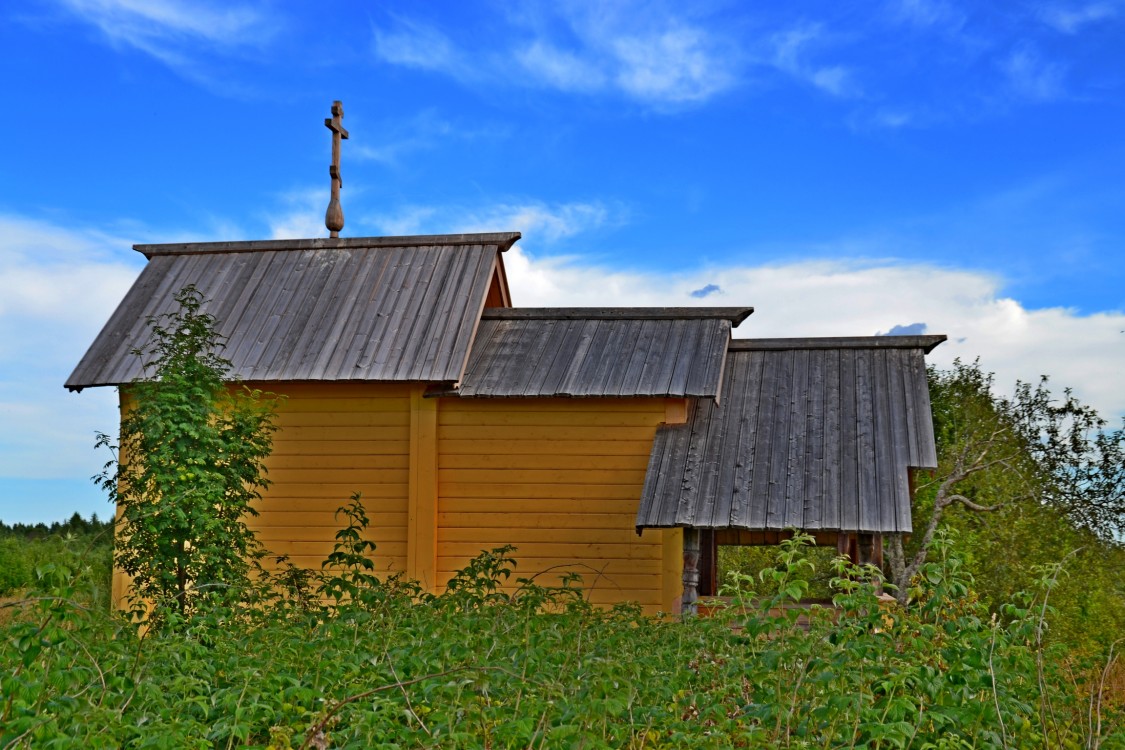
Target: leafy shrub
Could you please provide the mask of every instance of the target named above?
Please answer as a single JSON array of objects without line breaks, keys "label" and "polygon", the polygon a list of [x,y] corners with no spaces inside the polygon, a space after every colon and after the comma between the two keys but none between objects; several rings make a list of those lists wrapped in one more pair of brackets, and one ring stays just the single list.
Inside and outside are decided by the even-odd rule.
[{"label": "leafy shrub", "polygon": [[23,588],[32,582],[33,568],[26,548],[28,543],[23,540],[12,538],[0,539],[0,596],[6,596]]},{"label": "leafy shrub", "polygon": [[[1038,648],[1043,599],[1018,601],[993,618],[974,597],[960,561],[940,545],[921,578],[917,609],[883,608],[874,571],[837,562],[834,609],[815,609],[801,617],[781,605],[802,596],[813,573],[800,537],[786,543],[764,582],[777,593],[761,597],[761,578],[734,578],[729,592],[738,604],[717,618],[680,621],[643,617],[635,606],[604,610],[589,605],[569,587],[540,588],[527,581],[517,594],[502,593],[498,585],[514,573],[513,549],[503,548],[478,556],[444,596],[417,597],[407,584],[348,577],[348,570],[364,572],[358,534],[337,539],[348,558],[310,574],[313,585],[340,576],[347,595],[302,608],[281,590],[239,611],[202,612],[185,627],[139,631],[124,620],[80,605],[74,594],[82,579],[59,566],[42,568],[36,607],[5,627],[0,645],[0,747],[529,747],[654,748],[709,747],[1124,747],[1123,713],[1105,700],[1090,704],[1067,679],[1064,660]],[[361,516],[345,514],[348,525],[363,526]],[[1100,728],[1091,720],[1098,705]]]},{"label": "leafy shrub", "polygon": [[[121,521],[115,553],[117,565],[132,577],[135,611],[157,621],[167,617],[184,620],[203,605],[225,606],[244,597],[253,563],[262,551],[245,519],[257,513],[252,504],[268,484],[263,463],[272,448],[273,403],[259,392],[229,385],[230,363],[218,354],[222,344],[214,317],[202,312],[203,294],[189,285],[176,294],[177,310],[148,319],[152,342],[133,352],[143,360],[146,377],[123,388],[127,408],[123,409],[117,459],[109,462],[98,480],[118,509]],[[113,448],[110,437],[101,434],[97,445]]]}]

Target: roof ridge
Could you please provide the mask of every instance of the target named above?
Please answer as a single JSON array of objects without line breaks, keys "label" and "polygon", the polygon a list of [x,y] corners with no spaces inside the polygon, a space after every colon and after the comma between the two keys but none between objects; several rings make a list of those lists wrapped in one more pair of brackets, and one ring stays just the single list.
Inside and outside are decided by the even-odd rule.
[{"label": "roof ridge", "polygon": [[949,337],[943,334],[937,335],[925,335],[849,337],[777,338],[762,339],[744,338],[732,339],[728,347],[728,351],[818,349],[874,349],[897,348],[923,349],[926,354]]},{"label": "roof ridge", "polygon": [[474,233],[372,237],[318,238],[283,240],[263,240],[152,244],[135,244],[132,248],[150,258],[156,256],[300,250],[345,249],[465,245],[496,245],[501,252],[507,251],[521,236],[521,232],[496,232],[492,233]]},{"label": "roof ridge", "polygon": [[647,320],[726,319],[736,326],[753,313],[754,307],[544,307],[540,308],[520,307],[511,308],[485,308],[481,319],[531,320],[536,319],[577,319],[600,320],[612,319],[627,320]]}]

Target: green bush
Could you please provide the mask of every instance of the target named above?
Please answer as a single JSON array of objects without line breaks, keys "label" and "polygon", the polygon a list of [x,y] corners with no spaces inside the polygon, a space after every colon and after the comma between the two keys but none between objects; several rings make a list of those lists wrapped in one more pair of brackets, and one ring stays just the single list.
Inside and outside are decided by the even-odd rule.
[{"label": "green bush", "polygon": [[[921,579],[919,604],[911,609],[879,607],[872,570],[836,563],[836,610],[812,610],[807,623],[779,605],[805,594],[809,569],[801,537],[786,543],[765,578],[774,595],[760,596],[761,579],[733,578],[728,592],[739,605],[718,618],[680,621],[644,617],[636,607],[600,609],[587,605],[574,587],[546,588],[519,579],[516,590],[506,585],[518,570],[508,548],[485,553],[458,575],[456,587],[443,596],[420,596],[416,586],[364,577],[363,517],[352,508],[332,566],[306,574],[312,587],[332,581],[341,597],[298,598],[273,578],[256,603],[142,630],[118,617],[74,603],[81,577],[58,565],[40,566],[38,603],[4,628],[0,647],[0,747],[388,747],[587,747],[591,748],[792,747],[936,748],[941,747],[1125,747],[1125,720],[1105,702],[1086,703],[1085,687],[1071,682],[1058,655],[1039,647],[1041,600],[1009,603],[994,617],[976,600],[959,560],[940,545]],[[1101,729],[1090,721],[1094,704],[1100,709]]]},{"label": "green bush", "polygon": [[0,539],[0,596],[7,596],[23,588],[31,583],[33,579],[33,566],[28,558],[27,544],[24,540],[13,538]]},{"label": "green bush", "polygon": [[0,596],[13,596],[37,582],[35,572],[38,567],[51,563],[63,565],[74,571],[85,571],[84,579],[87,583],[85,594],[98,606],[108,607],[112,570],[112,547],[110,538],[90,535],[76,536],[70,535],[48,534],[47,536],[30,538],[17,535],[0,536]]}]

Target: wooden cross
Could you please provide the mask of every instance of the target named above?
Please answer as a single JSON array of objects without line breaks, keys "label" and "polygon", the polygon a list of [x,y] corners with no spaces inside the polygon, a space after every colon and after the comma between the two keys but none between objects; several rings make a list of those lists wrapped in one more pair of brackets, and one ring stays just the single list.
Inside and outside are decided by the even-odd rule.
[{"label": "wooden cross", "polygon": [[349,133],[342,125],[343,111],[342,102],[337,100],[332,103],[331,111],[333,116],[324,120],[325,125],[332,131],[332,162],[329,168],[331,180],[331,195],[325,219],[326,225],[332,238],[338,238],[340,230],[344,227],[344,217],[339,198],[339,194],[342,183],[339,166],[340,162],[341,139],[349,139]]}]

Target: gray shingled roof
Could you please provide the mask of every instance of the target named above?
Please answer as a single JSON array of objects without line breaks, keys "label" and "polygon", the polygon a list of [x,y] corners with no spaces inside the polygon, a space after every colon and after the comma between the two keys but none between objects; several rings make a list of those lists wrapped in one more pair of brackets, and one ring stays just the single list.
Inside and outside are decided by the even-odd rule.
[{"label": "gray shingled roof", "polygon": [[832,530],[870,532],[911,531],[908,467],[936,467],[936,458],[924,355],[946,338],[942,335],[836,339],[734,340],[727,355],[721,404],[699,400],[687,424],[659,427],[652,451],[636,522],[637,528],[668,527]]},{"label": "gray shingled roof", "polygon": [[232,362],[234,377],[258,381],[341,380],[457,382],[463,373],[476,325],[499,262],[498,251],[506,251],[519,237],[519,233],[148,245],[135,245],[150,261],[65,384],[69,389],[127,383],[143,375],[140,360],[131,351],[146,344],[149,330],[146,319],[172,310],[174,293],[193,283],[210,302],[203,309],[219,320],[219,332],[227,339],[222,354]]},{"label": "gray shingled roof", "polygon": [[752,313],[752,308],[522,308],[485,310],[458,395],[465,397],[532,397],[555,396],[584,397],[683,396],[717,397],[721,385],[724,359],[731,329]]}]

